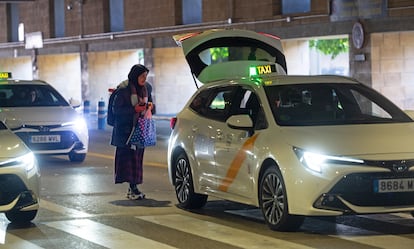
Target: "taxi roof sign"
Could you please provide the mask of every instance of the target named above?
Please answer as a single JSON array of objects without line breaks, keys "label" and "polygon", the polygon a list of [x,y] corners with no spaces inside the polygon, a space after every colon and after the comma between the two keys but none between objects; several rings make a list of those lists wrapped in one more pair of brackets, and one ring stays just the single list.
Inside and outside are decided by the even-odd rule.
[{"label": "taxi roof sign", "polygon": [[4,79],[8,79],[12,78],[12,76],[11,72],[0,72],[0,80]]},{"label": "taxi roof sign", "polygon": [[260,75],[269,74],[275,73],[276,71],[276,66],[272,64],[268,64],[270,65],[263,65],[253,66],[249,68],[249,76],[252,77]]}]

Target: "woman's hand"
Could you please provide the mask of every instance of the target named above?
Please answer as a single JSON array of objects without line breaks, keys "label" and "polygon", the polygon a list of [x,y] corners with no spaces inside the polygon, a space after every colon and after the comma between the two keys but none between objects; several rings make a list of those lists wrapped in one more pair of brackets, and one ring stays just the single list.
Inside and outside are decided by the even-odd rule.
[{"label": "woman's hand", "polygon": [[152,102],[148,102],[147,107],[147,108],[150,112],[153,108],[153,103]]},{"label": "woman's hand", "polygon": [[147,107],[145,106],[147,105],[143,105],[137,104],[134,108],[136,113],[139,113],[145,111]]}]

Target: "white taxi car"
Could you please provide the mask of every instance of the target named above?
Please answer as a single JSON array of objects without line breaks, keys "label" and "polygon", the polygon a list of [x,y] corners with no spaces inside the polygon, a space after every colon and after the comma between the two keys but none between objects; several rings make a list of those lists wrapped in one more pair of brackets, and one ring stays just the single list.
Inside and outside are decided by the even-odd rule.
[{"label": "white taxi car", "polygon": [[[0,113],[0,127],[0,208],[0,212],[5,213],[6,217],[12,222],[19,223],[24,223],[29,222],[34,219],[39,208],[39,188],[40,174],[35,156],[19,137],[14,134],[11,130],[7,128],[4,122],[4,116]],[[17,128],[13,124],[10,128]]]},{"label": "white taxi car", "polygon": [[[335,216],[347,214],[363,214],[401,212],[414,212],[414,122],[408,115],[383,96],[371,88],[353,79],[339,76],[292,76],[282,75],[277,68],[284,68],[277,60],[268,60],[268,64],[253,60],[231,61],[233,51],[239,55],[238,49],[229,49],[223,60],[209,66],[203,62],[215,60],[211,56],[219,42],[207,39],[201,32],[180,41],[193,73],[203,84],[172,121],[172,130],[168,147],[168,166],[170,181],[174,185],[179,205],[186,209],[199,208],[205,205],[208,195],[260,207],[265,221],[271,229],[285,231],[298,229],[306,216]],[[261,34],[258,34],[256,45],[263,49]],[[237,43],[236,47],[243,50],[244,44]],[[222,49],[234,42],[219,45]],[[243,31],[231,31],[235,34],[242,35]],[[213,69],[219,70],[220,80]]]},{"label": "white taxi car", "polygon": [[35,154],[50,155],[68,155],[70,160],[74,162],[81,162],[85,159],[88,149],[89,138],[87,125],[82,115],[73,108],[62,96],[59,92],[46,82],[38,80],[16,80],[10,79],[10,73],[1,73],[0,75],[5,76],[0,81],[0,111],[8,115],[8,117],[18,120],[22,123],[22,127],[13,130],[26,144]]}]

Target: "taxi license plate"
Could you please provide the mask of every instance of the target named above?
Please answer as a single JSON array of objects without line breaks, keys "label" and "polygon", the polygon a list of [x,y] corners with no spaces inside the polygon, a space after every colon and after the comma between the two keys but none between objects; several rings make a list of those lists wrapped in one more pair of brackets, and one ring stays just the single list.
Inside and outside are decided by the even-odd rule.
[{"label": "taxi license plate", "polygon": [[414,178],[403,178],[399,179],[380,179],[374,180],[374,192],[379,193],[400,192],[414,192]]},{"label": "taxi license plate", "polygon": [[31,136],[31,143],[57,143],[61,142],[61,136],[59,135],[34,135],[36,136]]}]

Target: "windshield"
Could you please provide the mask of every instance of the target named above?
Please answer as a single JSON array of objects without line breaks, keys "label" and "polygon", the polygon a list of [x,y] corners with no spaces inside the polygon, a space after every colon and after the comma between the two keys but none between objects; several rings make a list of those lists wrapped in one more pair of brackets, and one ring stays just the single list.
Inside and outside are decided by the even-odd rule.
[{"label": "windshield", "polygon": [[69,106],[68,102],[54,89],[50,86],[46,85],[24,84],[5,84],[0,86],[0,107],[18,107],[41,106]]},{"label": "windshield", "polygon": [[302,84],[288,85],[268,86],[264,88],[276,122],[280,125],[285,126],[333,125],[350,124],[394,123],[401,122],[413,122],[406,114],[390,101],[380,94],[367,86],[356,84],[327,84]]}]

